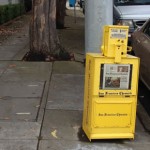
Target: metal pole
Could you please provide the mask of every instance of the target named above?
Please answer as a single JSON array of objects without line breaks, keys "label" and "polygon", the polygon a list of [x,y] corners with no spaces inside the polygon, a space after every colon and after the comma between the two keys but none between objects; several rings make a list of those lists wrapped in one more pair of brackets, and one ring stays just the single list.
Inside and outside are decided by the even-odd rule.
[{"label": "metal pole", "polygon": [[96,53],[101,51],[100,48],[102,43],[103,27],[105,25],[112,25],[113,23],[113,0],[85,0],[85,53],[89,52]]}]

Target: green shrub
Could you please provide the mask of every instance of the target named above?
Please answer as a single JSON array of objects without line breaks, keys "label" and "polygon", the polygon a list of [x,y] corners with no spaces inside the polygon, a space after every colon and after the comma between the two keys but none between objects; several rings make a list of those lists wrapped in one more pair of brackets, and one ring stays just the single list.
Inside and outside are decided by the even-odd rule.
[{"label": "green shrub", "polygon": [[10,20],[23,14],[24,12],[25,14],[25,8],[23,4],[9,4],[11,5],[6,5],[0,6],[0,24],[2,24]]},{"label": "green shrub", "polygon": [[21,15],[20,9],[20,5],[14,5],[13,11],[14,13],[14,17],[19,17],[17,16]]},{"label": "green shrub", "polygon": [[8,19],[7,20],[8,14],[8,12],[7,14],[8,10],[8,7],[6,6],[2,7],[1,5],[0,7],[0,22],[1,24],[6,22]]},{"label": "green shrub", "polygon": [[25,5],[24,4],[20,4],[20,13],[23,14],[26,12],[25,9]]}]

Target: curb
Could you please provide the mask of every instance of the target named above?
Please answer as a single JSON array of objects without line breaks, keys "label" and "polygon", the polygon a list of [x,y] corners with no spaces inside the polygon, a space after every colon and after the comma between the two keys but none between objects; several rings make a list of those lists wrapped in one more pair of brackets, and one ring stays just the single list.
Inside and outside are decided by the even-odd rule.
[{"label": "curb", "polygon": [[150,117],[146,111],[145,110],[141,103],[139,102],[137,109],[138,109],[137,114],[137,115],[145,130],[149,132],[150,134]]}]

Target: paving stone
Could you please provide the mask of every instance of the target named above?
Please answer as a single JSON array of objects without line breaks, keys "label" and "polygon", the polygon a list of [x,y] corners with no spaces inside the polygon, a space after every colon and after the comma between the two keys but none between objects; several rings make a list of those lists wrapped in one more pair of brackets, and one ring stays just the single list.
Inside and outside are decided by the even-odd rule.
[{"label": "paving stone", "polygon": [[136,116],[136,120],[135,129],[137,131],[145,132],[145,130],[142,124],[141,125],[141,121],[140,121],[138,116]]},{"label": "paving stone", "polygon": [[9,66],[5,73],[2,75],[1,80],[4,81],[45,81],[50,78],[51,73],[52,69],[52,63],[43,63],[37,62],[39,63],[31,62],[19,62],[21,63],[15,62],[11,62]]},{"label": "paving stone", "polygon": [[84,66],[85,60],[85,53],[84,52],[82,53],[74,53],[75,62],[76,61],[82,63]]},{"label": "paving stone", "polygon": [[16,46],[17,45],[13,46],[1,46],[0,49],[0,60],[11,60],[20,50],[24,48],[24,45]]},{"label": "paving stone", "polygon": [[5,51],[10,52],[8,51],[13,52],[14,52],[18,51],[23,48],[24,48],[24,45],[16,46],[11,46],[13,45],[9,46],[9,45],[4,46],[4,45],[0,47],[0,51],[7,52]]},{"label": "paving stone", "polygon": [[9,63],[0,61],[0,76],[1,76],[3,72],[4,74],[4,71],[6,71],[8,64]]},{"label": "paving stone", "polygon": [[67,27],[70,27],[64,30],[59,31],[60,33],[60,41],[61,43],[64,47],[66,49],[69,51],[76,53],[85,53],[84,50],[85,50],[84,45],[85,41],[84,40],[84,18],[77,18],[77,23],[74,23],[74,22],[71,17],[72,16],[66,16],[66,19],[64,20],[69,20],[65,23],[67,23]]},{"label": "paving stone", "polygon": [[27,140],[31,139],[29,140],[37,140],[38,137],[40,132],[41,125],[39,123],[35,122],[0,122],[0,140]]},{"label": "paving stone", "polygon": [[51,72],[52,67],[52,63],[42,62],[21,62],[13,61],[12,63],[11,61],[7,70],[7,73],[20,73],[24,74],[28,73],[32,74],[30,73],[36,73],[38,76],[38,73],[42,73],[47,74],[50,72]]},{"label": "paving stone", "polygon": [[0,52],[0,60],[13,60],[11,59],[15,56],[13,55],[16,55],[17,52],[13,53],[15,52],[9,52],[5,51],[7,52],[1,51]]},{"label": "paving stone", "polygon": [[39,146],[39,150],[149,150],[150,144],[125,144],[123,143],[117,144],[117,142],[112,140],[105,140],[99,141],[101,140],[94,142],[82,142],[78,141],[64,140],[41,140]]},{"label": "paving stone", "polygon": [[[149,132],[150,132],[150,117],[145,109],[139,101],[139,103],[137,109],[137,114],[140,119],[140,120],[142,123],[145,129]],[[147,100],[149,100],[149,97],[147,97]],[[149,107],[147,104],[147,109]]]},{"label": "paving stone", "polygon": [[[134,143],[138,143],[149,144],[150,142],[150,134],[148,132],[144,132],[138,131],[136,129],[135,135],[135,139],[130,142]],[[128,142],[128,141],[127,140],[127,142]]]},{"label": "paving stone", "polygon": [[[45,118],[44,119],[44,123],[42,129],[42,135],[43,139],[50,139],[61,140],[59,139],[68,140],[79,140],[83,141],[85,140],[87,141],[84,133],[81,129],[82,123],[82,112],[80,111],[74,111],[56,110],[46,110]],[[138,127],[137,129],[136,127],[135,138],[134,140],[127,140],[129,139],[121,140],[120,141],[127,144],[131,143],[136,144],[141,143],[145,144],[149,144],[150,142],[150,136],[147,132],[143,131],[143,128],[141,125],[137,125]],[[137,124],[140,124],[139,120],[138,122],[137,120]],[[142,128],[142,129],[139,129],[139,127]]]},{"label": "paving stone", "polygon": [[45,113],[44,121],[42,129],[42,138],[45,139],[56,139],[60,140],[61,139],[74,140],[78,140],[78,136],[79,128],[81,127],[82,121],[82,112],[80,111],[73,111],[55,110],[46,110],[46,115]]},{"label": "paving stone", "polygon": [[2,74],[2,76],[0,80],[5,82],[8,81],[6,82],[11,81],[9,82],[14,81],[15,82],[22,81],[26,81],[30,82],[28,81],[33,82],[31,81],[36,82],[43,82],[47,80],[50,75],[48,77],[46,74],[42,73],[40,73],[37,75],[33,73],[31,74],[25,73],[27,74],[19,73],[8,73],[4,72],[6,73]]},{"label": "paving stone", "polygon": [[134,140],[127,140],[123,142],[128,143],[136,143],[139,144],[137,143],[149,144],[150,142],[150,134],[147,133],[149,132],[146,132],[141,122],[138,117],[137,115],[136,120],[135,131],[135,135]]},{"label": "paving stone", "polygon": [[83,108],[83,104],[84,82],[84,76],[78,75],[53,75],[52,77],[50,86],[48,100],[46,109],[58,109],[75,110],[82,110]]},{"label": "paving stone", "polygon": [[79,74],[84,75],[84,66],[83,64],[72,61],[63,61],[59,62],[57,61],[55,62],[54,63],[53,70],[53,74]]},{"label": "paving stone", "polygon": [[0,87],[0,96],[1,98],[6,97],[29,97],[27,98],[36,97],[42,97],[42,95],[44,87],[44,82],[1,82]]},{"label": "paving stone", "polygon": [[13,58],[13,60],[21,60],[19,61],[23,60],[24,57],[27,53],[28,52],[30,51],[29,44],[28,42],[27,46],[24,47],[26,48],[24,48],[17,53]]},{"label": "paving stone", "polygon": [[18,35],[16,36],[9,37],[9,39],[7,39],[3,44],[2,42],[2,46],[23,46],[27,45],[28,42],[29,44],[29,37],[19,36]]},{"label": "paving stone", "polygon": [[0,120],[11,121],[36,121],[36,120],[38,116],[38,111],[40,107],[40,103],[41,99],[39,98],[11,98],[9,97],[4,99],[0,99]]},{"label": "paving stone", "polygon": [[0,140],[0,150],[37,150],[38,140]]}]

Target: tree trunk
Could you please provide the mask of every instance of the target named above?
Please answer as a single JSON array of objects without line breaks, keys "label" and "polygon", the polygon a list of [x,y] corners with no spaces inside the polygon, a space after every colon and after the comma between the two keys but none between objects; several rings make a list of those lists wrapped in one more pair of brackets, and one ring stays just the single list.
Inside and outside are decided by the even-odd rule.
[{"label": "tree trunk", "polygon": [[41,54],[46,55],[55,53],[58,50],[59,40],[57,33],[56,26],[56,0],[33,0],[33,13],[30,28],[30,51],[34,54]]},{"label": "tree trunk", "polygon": [[56,12],[56,23],[57,29],[63,29],[64,27],[65,12],[66,8],[66,1],[68,0],[57,0],[57,4],[56,2],[57,5],[56,9],[57,7]]}]

